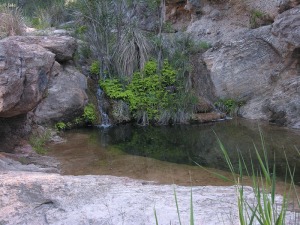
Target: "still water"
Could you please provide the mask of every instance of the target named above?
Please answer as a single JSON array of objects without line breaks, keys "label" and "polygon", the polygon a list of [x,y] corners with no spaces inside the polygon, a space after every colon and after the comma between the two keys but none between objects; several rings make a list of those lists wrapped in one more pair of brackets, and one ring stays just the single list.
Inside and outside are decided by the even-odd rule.
[{"label": "still water", "polygon": [[295,176],[296,183],[300,185],[300,156],[296,149],[300,150],[300,131],[278,127],[256,122],[239,119],[229,121],[207,124],[153,127],[141,127],[128,124],[103,129],[95,128],[70,130],[64,133],[65,143],[49,145],[49,155],[56,157],[61,163],[61,170],[63,174],[74,175],[85,175],[89,174],[123,176],[162,183],[174,183],[184,185],[228,185],[228,183],[195,165],[195,162],[209,169],[209,171],[218,173],[226,176],[230,176],[227,165],[222,155],[217,140],[217,136],[226,148],[234,166],[238,166],[238,151],[242,155],[245,162],[250,168],[251,160],[257,165],[254,144],[262,155],[262,145],[260,129],[263,135],[270,169],[275,162],[277,175],[283,179],[286,169],[286,154],[290,166],[296,169]]}]

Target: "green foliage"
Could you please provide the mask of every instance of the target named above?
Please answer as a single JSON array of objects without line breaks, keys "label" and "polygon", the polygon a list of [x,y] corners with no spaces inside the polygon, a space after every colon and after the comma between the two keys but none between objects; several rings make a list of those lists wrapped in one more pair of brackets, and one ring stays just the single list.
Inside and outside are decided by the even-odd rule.
[{"label": "green foliage", "polygon": [[250,16],[250,28],[255,28],[259,27],[259,20],[264,18],[262,17],[265,17],[265,14],[262,12],[258,10],[252,10]]},{"label": "green foliage", "polygon": [[30,139],[29,137],[29,142],[30,144],[33,148],[38,154],[45,154],[47,151],[45,147],[45,145],[49,140],[51,135],[49,130],[45,130],[47,131],[42,134],[31,135]]},{"label": "green foliage", "polygon": [[172,26],[172,23],[168,22],[165,22],[163,25],[163,31],[167,33],[171,33],[175,32],[175,30]]},{"label": "green foliage", "polygon": [[99,75],[100,73],[100,63],[99,61],[96,61],[92,62],[92,63],[90,67],[90,73],[93,75]]},{"label": "green foliage", "polygon": [[[100,81],[99,83],[102,88],[109,97],[115,99],[121,99],[129,103],[131,112],[137,121],[143,125],[147,124],[151,121],[158,121],[161,123],[168,123],[171,119],[174,123],[179,122],[173,117],[179,109],[185,112],[187,108],[183,108],[181,104],[182,97],[188,95],[182,92],[183,88],[182,82],[177,79],[177,73],[166,60],[164,63],[160,76],[157,72],[157,63],[153,60],[146,63],[143,71],[134,73],[130,83],[124,87],[119,80],[116,79]],[[171,112],[166,117],[165,111]],[[192,103],[186,97],[187,103]]]},{"label": "green foliage", "polygon": [[84,25],[81,25],[83,26],[79,26],[76,30],[75,33],[81,35],[86,33],[87,29],[88,28]]},{"label": "green foliage", "polygon": [[97,118],[97,114],[95,106],[91,103],[89,103],[86,107],[85,105],[83,116],[84,120],[88,123],[94,124],[96,122]]},{"label": "green foliage", "polygon": [[[289,196],[292,194],[290,189],[285,191],[280,207],[279,208],[275,200],[276,190],[276,173],[275,164],[270,168],[268,164],[268,159],[263,136],[260,131],[262,146],[262,152],[259,151],[255,145],[254,146],[255,152],[258,159],[259,165],[254,167],[253,162],[249,169],[245,163],[243,156],[239,153],[239,166],[238,170],[234,170],[231,160],[228,155],[228,153],[221,141],[217,138],[219,145],[228,166],[232,174],[233,180],[237,188],[238,200],[238,207],[240,224],[245,225],[259,224],[262,225],[284,225],[287,209],[287,204],[289,200]],[[254,203],[249,203],[245,197],[244,186],[245,175],[251,177],[253,192],[255,196]],[[287,161],[287,169],[290,173],[286,175],[286,185],[292,187],[294,186],[293,175]],[[291,182],[289,185],[287,182],[288,176],[290,176]],[[244,175],[244,170],[247,173]]]},{"label": "green foliage", "polygon": [[200,45],[198,46],[200,50],[206,50],[210,48],[212,46],[210,44],[204,41],[202,41],[198,44]]},{"label": "green foliage", "polygon": [[237,115],[238,111],[239,108],[245,104],[245,102],[243,101],[237,101],[233,99],[219,99],[218,101],[213,104],[221,111],[231,116]]},{"label": "green foliage", "polygon": [[75,125],[79,125],[83,123],[83,118],[80,117],[76,117],[73,122]]},{"label": "green foliage", "polygon": [[59,131],[64,130],[68,127],[67,126],[64,122],[59,122],[55,124],[55,128]]}]

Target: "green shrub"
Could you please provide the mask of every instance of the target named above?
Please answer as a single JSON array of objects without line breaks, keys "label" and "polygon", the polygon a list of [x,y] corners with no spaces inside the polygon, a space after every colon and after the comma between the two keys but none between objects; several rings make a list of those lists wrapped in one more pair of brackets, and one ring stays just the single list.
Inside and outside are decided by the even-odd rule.
[{"label": "green shrub", "polygon": [[99,61],[96,61],[92,62],[92,63],[90,67],[90,73],[93,75],[99,75],[100,73],[100,63]]},{"label": "green shrub", "polygon": [[95,106],[91,103],[89,103],[89,104],[85,106],[84,110],[83,117],[87,124],[88,123],[94,124],[97,120],[97,115]]},{"label": "green shrub", "polygon": [[[126,86],[122,85],[120,81],[116,79],[100,81],[99,83],[102,88],[109,97],[115,99],[121,99],[128,103],[129,103],[130,109],[134,117],[140,124],[145,125],[152,121],[163,123],[167,123],[171,120],[175,123],[177,120],[179,110],[186,112],[188,107],[184,108],[181,104],[182,96],[187,96],[187,94],[182,92],[184,83],[177,79],[177,73],[166,60],[164,62],[161,74],[157,74],[157,63],[154,61],[149,61],[145,66],[143,71],[134,73],[130,82]],[[185,103],[192,103],[186,98],[187,102]],[[165,113],[167,110],[169,113]]]},{"label": "green shrub", "polygon": [[63,122],[59,122],[55,124],[55,128],[59,131],[63,130],[67,128],[67,125]]},{"label": "green shrub", "polygon": [[237,115],[238,111],[239,108],[245,104],[245,102],[243,101],[237,101],[233,99],[219,99],[218,101],[213,104],[217,107],[216,108],[225,113],[231,116],[233,116]]},{"label": "green shrub", "polygon": [[210,48],[212,46],[210,44],[204,41],[201,41],[198,46],[200,50],[206,50]]}]

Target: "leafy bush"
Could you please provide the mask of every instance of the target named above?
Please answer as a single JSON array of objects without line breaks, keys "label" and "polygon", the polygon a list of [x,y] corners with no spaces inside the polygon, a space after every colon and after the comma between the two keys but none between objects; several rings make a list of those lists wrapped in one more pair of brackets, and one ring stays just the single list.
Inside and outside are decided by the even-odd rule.
[{"label": "leafy bush", "polygon": [[91,103],[89,103],[86,107],[85,105],[83,116],[84,120],[88,123],[94,124],[95,123],[97,119],[97,115],[95,106]]},{"label": "leafy bush", "polygon": [[233,99],[219,99],[218,101],[213,104],[221,111],[231,116],[237,115],[238,114],[238,110],[241,106],[245,104],[245,102],[243,101],[237,101]]},{"label": "leafy bush", "polygon": [[[109,97],[115,99],[121,99],[129,103],[131,112],[140,125],[147,125],[150,121],[154,121],[165,124],[171,122],[175,123],[179,121],[176,117],[179,111],[186,113],[188,108],[183,108],[181,104],[182,96],[188,96],[182,92],[183,88],[182,82],[177,79],[177,73],[170,65],[167,61],[165,61],[160,76],[157,72],[157,63],[154,61],[149,61],[145,66],[143,71],[134,73],[131,81],[127,86],[123,86],[120,81],[116,79],[100,81],[100,85]],[[191,103],[187,97],[187,103]],[[165,113],[167,110],[169,113]]]},{"label": "leafy bush", "polygon": [[92,62],[92,63],[90,67],[90,73],[93,75],[99,75],[100,73],[100,63],[99,61],[96,61]]},{"label": "leafy bush", "polygon": [[67,125],[63,122],[59,122],[55,124],[55,127],[58,131],[63,130],[67,128]]}]

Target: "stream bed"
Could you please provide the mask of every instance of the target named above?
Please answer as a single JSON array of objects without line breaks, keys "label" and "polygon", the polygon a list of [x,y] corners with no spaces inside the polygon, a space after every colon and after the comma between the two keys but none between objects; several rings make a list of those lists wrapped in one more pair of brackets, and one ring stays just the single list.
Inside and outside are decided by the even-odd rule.
[{"label": "stream bed", "polygon": [[[217,136],[226,148],[234,166],[238,167],[238,157],[237,151],[241,153],[246,164],[250,169],[251,159],[256,166],[258,164],[255,155],[254,144],[262,156],[262,144],[260,130],[263,135],[266,149],[268,154],[270,170],[275,162],[278,178],[284,180],[286,168],[286,155],[290,166],[295,168],[295,182],[300,185],[300,156],[296,149],[300,149],[300,131],[288,129],[257,122],[240,119],[236,119],[222,122],[207,124],[184,125],[152,127],[141,127],[130,124],[121,125],[108,128],[90,128],[70,130],[64,133],[65,143],[48,145],[49,153],[60,161],[62,175],[109,175],[127,177],[166,184],[193,185],[232,185],[228,182],[212,175],[211,171],[229,177],[228,168],[220,149],[217,139]],[[197,166],[195,162],[207,168],[209,172]]]}]

